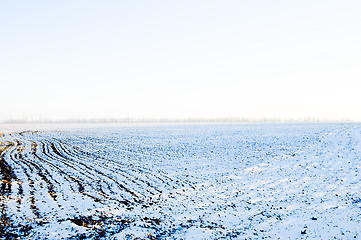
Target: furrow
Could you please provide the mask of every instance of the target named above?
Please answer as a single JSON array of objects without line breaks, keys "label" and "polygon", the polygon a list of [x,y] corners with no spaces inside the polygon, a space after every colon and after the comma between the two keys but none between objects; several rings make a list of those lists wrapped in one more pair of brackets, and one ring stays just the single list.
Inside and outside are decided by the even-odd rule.
[{"label": "furrow", "polygon": [[[85,164],[78,159],[64,154],[66,154],[66,153],[62,151],[62,149],[58,146],[59,145],[52,142],[50,144],[52,150],[56,153],[66,158],[70,161],[75,162],[73,163],[79,166],[79,165],[88,170],[93,172],[92,175],[98,179],[94,179],[94,181],[99,182],[99,181],[107,185],[110,184],[105,180],[100,178],[106,178],[104,179],[112,180],[120,190],[127,193],[128,194],[130,194],[131,198],[130,200],[136,201],[140,197],[136,193],[117,181],[116,181],[111,177],[106,175],[100,171],[93,167],[93,168],[90,167],[92,163],[91,158],[90,160],[88,159],[83,162],[85,162],[89,164],[87,165]],[[99,187],[94,189],[99,190]]]},{"label": "furrow", "polygon": [[[87,165],[80,161],[78,160],[83,160],[91,166],[94,161],[94,159],[88,159],[78,156],[73,157],[75,156],[68,155],[67,158],[72,160],[81,165],[85,168],[89,169],[95,172],[97,176],[101,176],[107,179],[112,181],[122,190],[132,195],[135,199],[132,200],[136,200],[139,198],[139,194],[136,193],[128,188],[124,185],[120,183],[112,177],[105,174],[93,166],[93,168],[91,168]],[[68,154],[68,151],[63,148],[59,143],[59,145],[57,144],[51,143],[52,148],[58,153],[64,156],[65,155],[60,153],[63,153]],[[102,180],[106,183],[108,182],[106,181]]]},{"label": "furrow", "polygon": [[[121,163],[113,160],[106,159],[100,156],[86,152],[85,152],[77,147],[73,147],[59,140],[64,151],[71,155],[78,158],[85,159],[84,156],[86,156],[93,161],[95,161],[102,165],[103,168],[107,168],[107,170],[118,173],[123,174],[121,175],[127,174],[126,178],[131,181],[142,187],[146,186],[153,189],[155,192],[149,190],[146,192],[153,193],[161,193],[161,190],[154,186],[154,183],[158,183],[158,180],[153,180],[153,184],[148,180],[152,177],[159,180],[163,185],[170,186],[167,181],[159,177],[152,175],[155,174],[147,169],[143,170],[137,166],[136,168],[133,166],[128,166],[128,164]],[[112,163],[111,168],[107,166],[106,161]],[[142,179],[142,176],[144,176],[148,179]],[[138,180],[142,183],[137,183]],[[68,146],[67,150],[65,146]],[[133,172],[133,174],[130,173]]]},{"label": "furrow", "polygon": [[[90,155],[94,158],[91,158],[86,154],[82,151],[77,150],[73,148],[67,144],[63,144],[59,143],[59,145],[62,149],[63,151],[67,153],[67,154],[79,159],[82,159],[87,162],[92,162],[97,163],[101,169],[106,169],[106,170],[116,174],[117,175],[121,174],[120,175],[125,177],[128,181],[127,184],[128,184],[130,180],[131,182],[137,185],[142,189],[147,192],[151,194],[160,193],[161,191],[154,186],[149,182],[145,180],[140,178],[135,173],[134,175],[129,173],[130,172],[138,173],[133,169],[129,169],[127,172],[124,168],[122,169],[119,168],[120,164],[103,158],[99,158],[98,156],[94,156]],[[150,191],[148,188],[144,190],[144,186],[148,186],[155,191]],[[112,162],[113,164],[112,166],[108,166],[107,162]],[[85,157],[83,156],[87,156],[87,158]]]}]

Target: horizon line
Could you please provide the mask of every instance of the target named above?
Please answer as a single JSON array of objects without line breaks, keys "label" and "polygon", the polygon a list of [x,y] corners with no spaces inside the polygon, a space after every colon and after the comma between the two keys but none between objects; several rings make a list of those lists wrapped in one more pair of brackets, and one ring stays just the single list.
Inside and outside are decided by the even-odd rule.
[{"label": "horizon line", "polygon": [[265,118],[230,117],[206,118],[193,118],[188,118],[85,118],[63,119],[62,120],[58,119],[26,120],[13,119],[9,120],[1,121],[0,124],[20,124],[43,123],[193,123],[236,123],[268,123],[266,122],[275,123],[293,123],[291,122],[300,123],[344,123],[361,122],[356,120],[346,119],[315,118],[311,117],[299,118],[277,118],[275,117]]}]

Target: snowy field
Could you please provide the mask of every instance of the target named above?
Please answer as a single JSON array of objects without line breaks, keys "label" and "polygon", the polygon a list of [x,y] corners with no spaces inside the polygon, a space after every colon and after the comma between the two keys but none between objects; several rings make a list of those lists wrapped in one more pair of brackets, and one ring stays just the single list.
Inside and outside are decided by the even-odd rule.
[{"label": "snowy field", "polygon": [[0,239],[121,239],[361,239],[361,124],[268,124],[210,125],[193,125],[129,126],[77,129],[30,131],[0,134],[0,169],[1,173],[0,204]]}]

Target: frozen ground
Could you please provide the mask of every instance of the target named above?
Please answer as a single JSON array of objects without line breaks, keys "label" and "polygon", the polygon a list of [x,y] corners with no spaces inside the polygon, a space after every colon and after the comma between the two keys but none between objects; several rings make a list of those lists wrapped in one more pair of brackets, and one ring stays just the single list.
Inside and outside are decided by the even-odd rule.
[{"label": "frozen ground", "polygon": [[75,130],[28,132],[0,134],[0,169],[1,173],[0,204],[0,239],[21,238],[48,239],[261,239],[361,239],[361,124],[252,124],[246,125],[214,125],[136,126]]}]

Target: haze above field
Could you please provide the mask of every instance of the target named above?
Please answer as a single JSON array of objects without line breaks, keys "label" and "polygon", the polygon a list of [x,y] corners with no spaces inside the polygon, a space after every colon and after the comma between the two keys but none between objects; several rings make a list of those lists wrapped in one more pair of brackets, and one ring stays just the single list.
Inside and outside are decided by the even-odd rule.
[{"label": "haze above field", "polygon": [[358,110],[361,99],[360,89],[361,43],[361,1],[251,1],[129,1],[125,2],[109,1],[63,1],[58,3],[49,1],[7,1],[0,3],[0,63],[1,103],[0,122],[11,119],[30,120],[54,119],[159,118],[312,118],[361,120],[361,114]]}]

